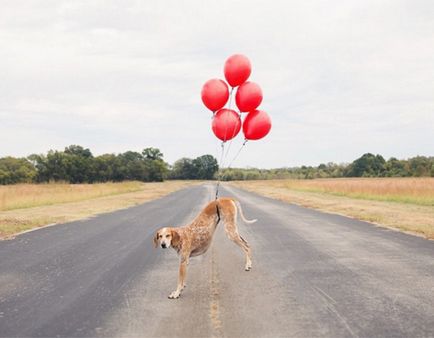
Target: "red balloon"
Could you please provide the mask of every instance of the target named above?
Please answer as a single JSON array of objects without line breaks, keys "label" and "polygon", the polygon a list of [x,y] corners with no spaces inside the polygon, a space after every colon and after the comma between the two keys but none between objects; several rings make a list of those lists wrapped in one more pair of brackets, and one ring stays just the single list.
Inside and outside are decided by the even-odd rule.
[{"label": "red balloon", "polygon": [[251,64],[249,60],[246,56],[240,54],[236,54],[229,57],[226,61],[224,67],[224,74],[227,81],[232,87],[238,86],[244,83],[249,77],[251,73]]},{"label": "red balloon", "polygon": [[241,112],[248,112],[254,110],[262,103],[263,97],[262,91],[259,85],[253,82],[244,82],[238,89],[236,95],[236,104]]},{"label": "red balloon", "polygon": [[271,128],[271,120],[269,116],[266,112],[259,110],[256,110],[249,112],[243,123],[243,132],[245,136],[245,139],[250,140],[257,140],[262,138],[266,136],[269,132]]},{"label": "red balloon", "polygon": [[230,140],[236,136],[239,132],[241,128],[241,120],[238,114],[234,110],[226,109],[220,109],[214,116],[212,122],[212,129],[217,138],[225,142],[226,141]]},{"label": "red balloon", "polygon": [[228,86],[223,80],[217,79],[208,80],[203,86],[201,93],[202,100],[206,107],[212,111],[216,111],[223,107],[226,103],[229,97],[229,93]]}]

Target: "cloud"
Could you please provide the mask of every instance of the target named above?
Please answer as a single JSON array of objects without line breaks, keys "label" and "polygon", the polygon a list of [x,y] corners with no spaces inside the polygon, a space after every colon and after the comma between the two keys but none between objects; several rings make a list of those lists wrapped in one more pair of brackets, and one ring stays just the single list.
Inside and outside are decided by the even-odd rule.
[{"label": "cloud", "polygon": [[[208,78],[221,77],[224,60],[231,54],[241,52],[249,56],[253,64],[252,80],[262,85],[265,97],[262,106],[273,118],[273,130],[266,139],[248,144],[234,165],[243,166],[274,167],[350,161],[367,151],[403,158],[419,154],[433,155],[434,141],[431,135],[434,122],[434,33],[434,5],[428,1],[272,1],[222,1],[218,2],[174,1],[147,2],[139,1],[4,1],[0,15],[0,139],[0,155],[22,156],[76,144],[91,148],[96,154],[141,149],[148,146],[160,147],[170,163],[183,156],[193,157],[206,153],[218,156],[219,146],[210,129],[211,116],[200,102],[200,88]],[[241,141],[241,137],[231,148],[235,153]]]}]

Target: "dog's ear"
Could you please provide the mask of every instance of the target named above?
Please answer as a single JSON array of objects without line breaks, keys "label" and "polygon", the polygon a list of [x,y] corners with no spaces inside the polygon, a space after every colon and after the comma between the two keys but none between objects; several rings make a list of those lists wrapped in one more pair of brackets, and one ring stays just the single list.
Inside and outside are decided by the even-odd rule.
[{"label": "dog's ear", "polygon": [[180,243],[180,236],[177,231],[172,229],[171,232],[172,240],[171,238],[171,243],[172,247],[178,247]]},{"label": "dog's ear", "polygon": [[159,232],[157,231],[154,236],[153,240],[154,244],[154,247],[157,248],[158,244],[158,238]]}]

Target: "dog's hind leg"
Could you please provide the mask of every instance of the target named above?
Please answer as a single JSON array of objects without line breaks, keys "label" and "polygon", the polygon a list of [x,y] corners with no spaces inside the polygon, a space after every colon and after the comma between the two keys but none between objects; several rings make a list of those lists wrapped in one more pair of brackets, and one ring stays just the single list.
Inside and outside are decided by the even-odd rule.
[{"label": "dog's hind leg", "polygon": [[239,234],[237,230],[236,226],[234,222],[225,222],[225,231],[229,239],[231,240],[240,247],[242,248],[245,254],[246,258],[245,270],[249,272],[252,266],[251,255],[251,249],[249,245],[246,240],[243,239]]}]

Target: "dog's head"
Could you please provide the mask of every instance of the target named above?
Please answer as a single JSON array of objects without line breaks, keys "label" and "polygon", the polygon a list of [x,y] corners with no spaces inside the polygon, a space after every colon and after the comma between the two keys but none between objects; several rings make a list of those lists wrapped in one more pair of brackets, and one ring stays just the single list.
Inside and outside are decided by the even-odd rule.
[{"label": "dog's head", "polygon": [[176,247],[179,245],[180,237],[178,233],[175,229],[166,227],[158,230],[155,235],[153,240],[156,248],[159,246],[164,249],[172,247]]}]

